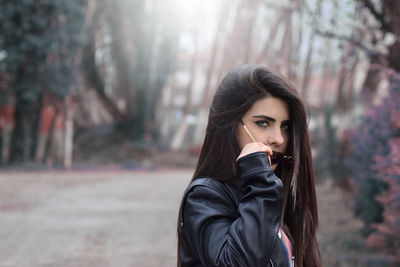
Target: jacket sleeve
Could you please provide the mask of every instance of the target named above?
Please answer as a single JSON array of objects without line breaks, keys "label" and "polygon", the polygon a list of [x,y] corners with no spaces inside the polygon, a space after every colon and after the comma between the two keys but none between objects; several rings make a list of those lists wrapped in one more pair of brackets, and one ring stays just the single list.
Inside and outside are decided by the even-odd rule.
[{"label": "jacket sleeve", "polygon": [[205,185],[197,186],[187,195],[184,213],[184,231],[188,241],[204,266],[249,266],[253,267],[266,266],[274,248],[277,239],[282,209],[282,182],[273,172],[270,166],[265,152],[256,152],[239,159],[237,163],[241,173],[240,179],[242,194],[237,211],[229,198],[216,188]]}]

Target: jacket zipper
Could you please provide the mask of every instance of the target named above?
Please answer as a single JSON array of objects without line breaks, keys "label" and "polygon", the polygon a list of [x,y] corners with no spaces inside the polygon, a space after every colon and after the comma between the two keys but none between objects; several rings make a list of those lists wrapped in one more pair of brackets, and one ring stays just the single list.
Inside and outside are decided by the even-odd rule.
[{"label": "jacket zipper", "polygon": [[295,266],[294,263],[295,257],[293,256],[292,255],[290,267],[294,267]]},{"label": "jacket zipper", "polygon": [[271,258],[269,259],[271,266],[271,267],[275,267],[275,266]]}]

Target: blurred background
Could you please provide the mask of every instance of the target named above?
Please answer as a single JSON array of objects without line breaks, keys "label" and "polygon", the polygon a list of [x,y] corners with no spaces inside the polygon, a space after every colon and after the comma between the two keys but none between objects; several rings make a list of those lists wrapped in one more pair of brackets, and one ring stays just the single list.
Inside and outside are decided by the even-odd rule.
[{"label": "blurred background", "polygon": [[[318,186],[321,223],[319,237],[324,266],[399,266],[400,260],[400,0],[292,0],[279,1],[259,0],[76,0],[68,1],[46,0],[0,0],[0,166],[3,190],[7,191],[7,182],[15,182],[11,174],[52,172],[52,176],[67,172],[98,171],[156,172],[167,168],[188,170],[185,182],[181,182],[180,193],[188,182],[200,151],[207,121],[210,103],[218,84],[230,69],[246,63],[263,64],[289,78],[308,103],[310,116],[309,127],[311,133],[314,163]],[[24,186],[25,177],[15,189]]]}]

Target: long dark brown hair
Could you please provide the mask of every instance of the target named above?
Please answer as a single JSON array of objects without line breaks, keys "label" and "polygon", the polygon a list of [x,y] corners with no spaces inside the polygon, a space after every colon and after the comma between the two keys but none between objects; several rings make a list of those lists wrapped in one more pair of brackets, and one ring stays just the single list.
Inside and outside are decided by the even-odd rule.
[{"label": "long dark brown hair", "polygon": [[294,247],[296,266],[321,266],[319,250],[315,234],[318,223],[318,217],[311,152],[308,130],[308,124],[306,108],[304,103],[297,93],[293,85],[284,77],[271,71],[263,66],[255,65],[244,65],[229,72],[220,84],[214,97],[210,110],[205,138],[194,175],[193,180],[202,177],[210,177],[217,180],[229,183],[234,183],[238,181],[239,172],[235,161],[241,152],[236,134],[238,122],[257,100],[269,96],[281,99],[288,104],[291,123],[290,139],[287,153],[294,158],[293,168],[289,170],[279,166],[275,172],[284,182],[284,203],[282,221],[289,229],[294,242]]}]

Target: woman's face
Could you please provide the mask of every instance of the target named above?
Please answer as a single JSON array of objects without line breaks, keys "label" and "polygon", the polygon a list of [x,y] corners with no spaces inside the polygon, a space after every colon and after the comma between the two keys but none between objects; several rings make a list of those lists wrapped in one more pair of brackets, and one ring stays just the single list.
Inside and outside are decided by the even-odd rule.
[{"label": "woman's face", "polygon": [[[266,97],[256,101],[253,105],[245,114],[242,118],[242,120],[256,141],[267,144],[271,149],[285,154],[288,145],[290,132],[290,119],[288,106],[286,102],[278,98],[272,97]],[[238,122],[237,129],[237,137],[241,150],[245,144],[253,142],[253,141],[240,122]],[[275,170],[278,164],[274,164],[271,169]]]}]

